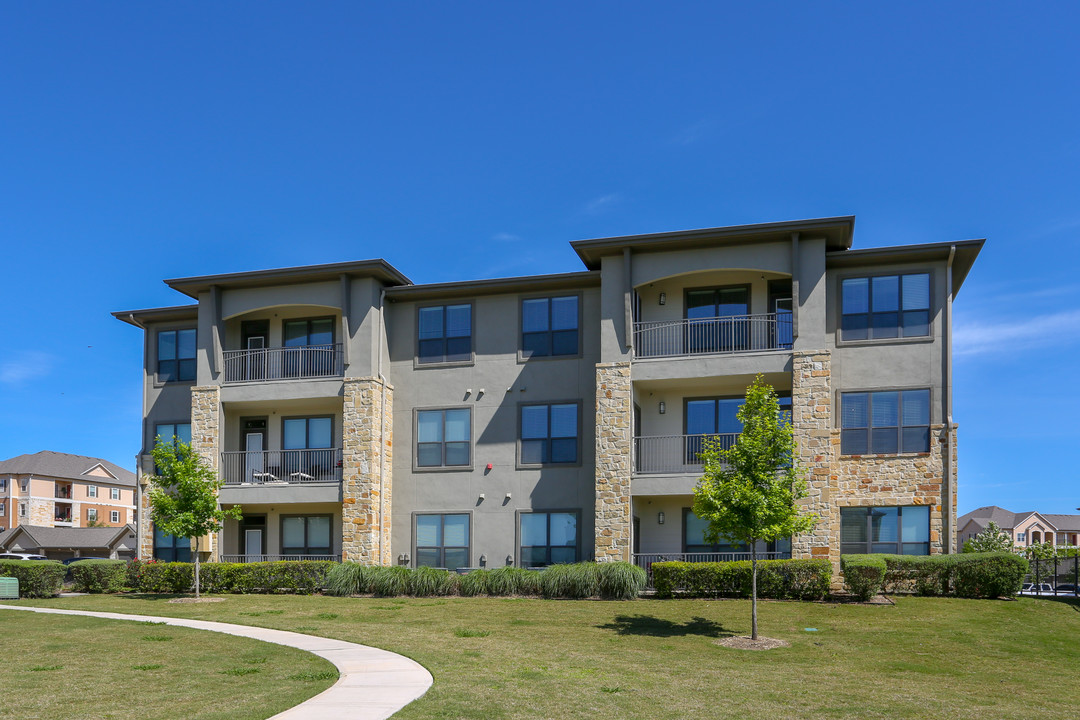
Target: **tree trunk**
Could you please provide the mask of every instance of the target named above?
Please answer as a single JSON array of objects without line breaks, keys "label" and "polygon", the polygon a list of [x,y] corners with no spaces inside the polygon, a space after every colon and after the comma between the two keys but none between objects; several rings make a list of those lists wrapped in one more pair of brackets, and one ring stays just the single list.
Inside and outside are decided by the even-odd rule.
[{"label": "tree trunk", "polygon": [[196,536],[195,541],[195,571],[194,578],[195,596],[197,600],[200,596],[200,562],[199,551],[200,547],[199,542],[200,539]]},{"label": "tree trunk", "polygon": [[758,630],[756,592],[757,568],[756,541],[751,541],[752,569],[752,585],[751,589],[752,599],[752,640],[758,640]]}]

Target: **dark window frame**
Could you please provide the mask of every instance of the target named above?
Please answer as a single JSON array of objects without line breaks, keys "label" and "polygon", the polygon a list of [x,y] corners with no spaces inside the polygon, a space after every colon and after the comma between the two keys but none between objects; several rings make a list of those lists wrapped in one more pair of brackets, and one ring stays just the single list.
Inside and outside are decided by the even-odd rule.
[{"label": "dark window frame", "polygon": [[163,562],[191,562],[191,538],[183,538],[172,535],[165,535],[164,538],[168,540],[170,544],[159,544],[159,535],[155,528],[152,534],[153,555],[154,559]]},{"label": "dark window frame", "polygon": [[[929,555],[932,542],[930,532],[932,508],[928,505],[854,505],[840,507],[841,533],[841,554],[868,554],[884,552],[888,554],[907,554],[917,556]],[[897,541],[873,541],[873,511],[890,509],[897,508]],[[903,536],[903,513],[904,509],[916,509],[925,511],[927,520],[926,531],[927,541],[906,541]],[[843,542],[844,510],[866,510],[866,540]],[[904,545],[924,545],[926,552],[921,553],[904,553]],[[895,545],[895,549],[887,550],[881,549],[874,551],[874,545]]]},{"label": "dark window frame", "polygon": [[[329,344],[331,349],[336,342],[338,333],[337,331],[338,319],[335,315],[324,315],[320,316],[285,318],[281,320],[281,347],[324,347],[328,344],[319,343],[314,345],[310,344],[311,328],[311,323],[321,321],[330,321],[331,340]],[[286,345],[286,326],[291,323],[298,323],[304,321],[307,325],[306,332],[307,344],[300,346],[292,346]]]},{"label": "dark window frame", "polygon": [[[466,564],[460,567],[472,567],[473,521],[473,512],[467,511],[430,512],[426,511],[417,511],[412,514],[412,531],[413,545],[412,566],[416,568],[421,567],[419,563],[419,553],[421,549],[438,551],[441,564],[429,567],[445,568],[445,553],[446,549],[457,550],[465,549],[466,553]],[[437,546],[422,546],[418,544],[418,521],[420,517],[440,517],[440,536],[445,542],[445,520],[447,516],[457,516],[459,515],[468,517],[467,542],[465,546],[444,544]]]},{"label": "dark window frame", "polygon": [[[683,288],[682,318],[686,322],[685,333],[686,349],[693,354],[707,354],[713,352],[726,352],[737,349],[745,349],[750,341],[751,334],[748,322],[737,323],[729,320],[730,330],[730,344],[726,342],[723,330],[718,330],[715,338],[707,328],[711,322],[722,327],[725,318],[749,316],[753,314],[753,287],[751,283],[736,283],[725,285],[713,285]],[[689,294],[696,292],[712,291],[714,295],[714,309],[719,303],[719,293],[724,290],[744,290],[746,294],[746,308],[744,314],[731,316],[720,316],[715,314],[710,318],[700,318],[690,319],[689,314]]]},{"label": "dark window frame", "polygon": [[[334,555],[333,549],[334,545],[334,515],[326,513],[294,513],[279,515],[279,546],[281,555],[296,555],[300,556],[321,555]],[[285,546],[285,535],[284,531],[285,519],[301,518],[305,520],[304,527],[304,541],[303,552],[289,551],[295,550],[300,546]],[[310,539],[308,533],[308,522],[309,518],[325,518],[329,519],[328,530],[328,538],[329,546],[318,546],[308,545]],[[323,550],[327,552],[312,552],[312,550]]]},{"label": "dark window frame", "polygon": [[[185,326],[179,327],[158,329],[155,334],[154,352],[155,360],[155,384],[162,385],[167,383],[196,382],[197,378],[198,332],[196,327]],[[190,357],[180,357],[179,333],[189,331],[195,334],[194,354]],[[173,334],[174,357],[170,358],[161,358],[161,341],[162,335]],[[175,377],[170,372],[163,372],[162,363],[175,363]],[[190,369],[190,373],[181,373],[181,361],[190,363]]]},{"label": "dark window frame", "polygon": [[[414,315],[414,368],[467,366],[475,363],[476,322],[476,306],[474,301],[470,299],[457,302],[447,302],[417,305]],[[469,338],[469,357],[465,359],[457,359],[449,360],[445,359],[447,354],[446,314],[447,307],[468,306],[470,319]],[[443,308],[443,326],[441,339],[443,343],[443,359],[425,360],[421,353],[420,318],[422,311],[434,308]],[[437,338],[429,338],[425,340],[434,340]]]},{"label": "dark window frame", "polygon": [[[414,472],[447,472],[470,471],[474,468],[474,440],[475,436],[474,415],[471,406],[452,406],[422,407],[414,408],[413,417],[413,442],[412,465]],[[447,410],[467,410],[469,414],[469,438],[467,442],[469,458],[468,463],[459,465],[446,465],[445,414]],[[443,412],[443,440],[439,443],[423,443],[427,444],[441,444],[442,465],[419,465],[419,415],[424,412]]]},{"label": "dark window frame", "polygon": [[[894,457],[906,455],[928,455],[933,449],[933,423],[934,393],[932,387],[906,387],[897,388],[851,389],[837,392],[837,410],[836,415],[841,437],[840,455],[849,457],[856,456],[877,456]],[[897,442],[897,452],[885,452],[881,453],[873,451],[873,396],[878,393],[894,393],[898,393]],[[904,392],[927,392],[927,415],[928,423],[924,425],[903,425],[903,396]],[[867,427],[859,427],[845,428],[843,415],[845,395],[864,395],[868,395],[867,410]],[[904,429],[926,429],[927,442],[925,450],[904,450]],[[853,433],[865,430],[867,452],[863,453],[847,452],[852,448],[845,443],[846,433]],[[894,426],[881,426],[877,429],[891,428]]]},{"label": "dark window frame", "polygon": [[[579,292],[556,293],[549,293],[519,296],[518,303],[518,346],[517,350],[519,362],[582,358],[583,354],[583,347],[584,339],[582,331],[583,319],[583,294]],[[526,333],[524,313],[525,303],[529,301],[548,300],[548,330],[527,333],[531,335],[547,334],[548,338],[548,347],[554,349],[554,337],[556,332],[569,333],[570,329],[556,331],[551,328],[551,300],[570,297],[576,298],[577,307],[576,320],[576,350],[572,353],[561,353],[557,354],[552,351],[547,354],[540,355],[525,351],[525,337]]]},{"label": "dark window frame", "polygon": [[[570,508],[568,509],[539,509],[517,510],[515,520],[515,542],[517,563],[518,567],[545,567],[555,563],[550,562],[552,548],[566,548],[572,546],[559,545],[551,546],[551,515],[556,514],[570,514],[575,516],[575,537],[574,554],[571,563],[581,561],[583,536],[581,523],[583,514],[581,508]],[[522,546],[522,517],[526,515],[547,515],[547,545],[540,545]],[[547,561],[544,565],[531,564],[526,566],[522,561],[524,548],[532,549],[545,547],[545,557]]]},{"label": "dark window frame", "polygon": [[[516,465],[517,469],[528,469],[548,467],[580,467],[582,463],[583,448],[582,443],[582,402],[579,398],[574,400],[555,400],[540,402],[522,402],[517,404],[517,450]],[[551,452],[551,406],[575,405],[577,410],[576,421],[576,441],[575,460],[568,462],[550,462]],[[547,424],[547,436],[543,438],[523,438],[523,408],[543,406],[548,407]],[[546,456],[550,460],[537,463],[523,461],[522,444],[527,441],[541,441],[546,441]]]},{"label": "dark window frame", "polygon": [[[692,512],[692,508],[683,506],[681,515],[682,517],[682,530],[681,534],[682,544],[682,551],[684,554],[705,553],[727,553],[750,552],[749,546],[743,543],[722,543],[704,544],[704,537],[702,545],[692,545],[687,542],[687,537],[688,517]],[[742,548],[740,549],[729,549],[731,548]]]},{"label": "dark window frame", "polygon": [[[846,345],[868,343],[873,344],[934,342],[935,272],[928,268],[917,268],[901,270],[894,269],[873,272],[858,272],[839,275],[836,281],[836,341],[838,345]],[[927,333],[918,335],[905,335],[903,319],[903,277],[910,275],[928,275],[928,284]],[[883,277],[898,277],[898,283],[896,336],[873,337],[873,279]],[[866,279],[868,283],[867,313],[844,313],[843,291],[844,281]],[[844,318],[858,316],[866,316],[866,338],[845,338]]]}]

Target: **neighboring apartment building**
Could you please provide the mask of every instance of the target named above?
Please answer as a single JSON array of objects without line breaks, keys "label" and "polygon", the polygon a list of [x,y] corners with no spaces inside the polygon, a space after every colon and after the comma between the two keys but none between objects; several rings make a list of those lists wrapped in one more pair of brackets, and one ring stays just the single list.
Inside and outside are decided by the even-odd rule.
[{"label": "neighboring apartment building", "polygon": [[[572,242],[586,270],[567,274],[416,285],[383,259],[166,280],[197,304],[114,314],[145,331],[142,479],[153,470],[149,452],[156,436],[187,439],[222,475],[221,504],[243,506],[244,520],[230,521],[210,545],[212,557],[239,560],[291,556],[344,558],[369,563],[474,567],[681,556],[697,560],[747,548],[706,543],[702,523],[690,512],[703,436],[732,441],[740,428],[734,415],[749,383],[760,373],[788,404],[811,492],[804,505],[821,519],[812,533],[760,549],[785,556],[830,558],[838,566],[840,552],[942,553],[955,551],[956,439],[951,400],[951,304],[982,246],[982,240],[852,250],[853,216]],[[140,525],[140,555],[179,558],[190,548]]]},{"label": "neighboring apartment building", "polygon": [[136,475],[108,461],[98,458],[48,451],[42,451],[0,461],[0,530],[26,525],[41,527],[86,527],[91,525],[118,527],[135,523],[135,507]]},{"label": "neighboring apartment building", "polygon": [[1048,542],[1055,545],[1080,546],[1080,515],[1042,513],[1033,511],[1014,513],[998,506],[985,506],[972,511],[960,517],[958,521],[958,547],[963,548],[963,543],[979,534],[992,522],[1011,536],[1015,547],[1020,548]]}]

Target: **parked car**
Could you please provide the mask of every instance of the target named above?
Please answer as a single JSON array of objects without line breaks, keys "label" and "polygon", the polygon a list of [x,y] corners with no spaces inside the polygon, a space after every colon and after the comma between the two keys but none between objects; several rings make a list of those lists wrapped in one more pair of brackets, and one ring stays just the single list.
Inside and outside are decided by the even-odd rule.
[{"label": "parked car", "polygon": [[1077,594],[1077,585],[1070,583],[1061,583],[1056,586],[1058,594]]},{"label": "parked car", "polygon": [[1024,583],[1021,590],[1021,594],[1054,594],[1054,587],[1049,583]]},{"label": "parked car", "polygon": [[2,553],[0,556],[0,560],[49,560],[46,556],[38,554],[22,553]]},{"label": "parked car", "polygon": [[93,557],[86,556],[82,557],[78,557],[68,558],[61,561],[66,565],[70,565],[76,562],[87,560],[106,560],[110,558],[102,557]]}]

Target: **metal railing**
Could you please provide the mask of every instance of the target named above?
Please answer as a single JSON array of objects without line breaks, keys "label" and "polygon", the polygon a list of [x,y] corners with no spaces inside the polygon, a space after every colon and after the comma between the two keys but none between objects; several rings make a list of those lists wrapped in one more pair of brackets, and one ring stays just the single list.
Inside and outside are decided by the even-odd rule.
[{"label": "metal railing", "polygon": [[1074,598],[1080,597],[1080,556],[1073,555],[1069,557],[1062,557],[1051,559],[1029,559],[1030,572],[1024,581],[1024,588],[1020,593],[1025,595],[1069,597]]},{"label": "metal railing", "polygon": [[[748,561],[752,559],[750,552],[710,552],[706,553],[633,553],[633,564],[645,569],[647,576],[647,586],[652,588],[653,584],[652,564],[660,562],[729,562],[743,560]],[[757,560],[791,559],[791,552],[757,552]]]},{"label": "metal railing", "polygon": [[224,383],[250,382],[328,377],[339,377],[343,375],[343,345],[337,344],[233,350],[223,351],[224,369]]},{"label": "metal railing", "polygon": [[680,356],[710,354],[728,354],[769,350],[787,350],[792,348],[793,338],[792,314],[788,313],[764,313],[758,314],[634,323],[634,355],[639,358]]},{"label": "metal railing", "polygon": [[55,487],[54,496],[57,499],[72,499],[72,488],[70,485],[66,486],[59,486],[59,485]]},{"label": "metal railing", "polygon": [[229,451],[221,453],[221,477],[224,485],[253,484],[296,484],[341,482],[341,448],[328,448],[324,449],[250,451]]},{"label": "metal railing", "polygon": [[638,436],[634,437],[634,472],[638,474],[699,474],[701,470],[700,454],[703,448],[705,439],[710,437],[718,440],[722,448],[729,449],[736,441],[739,433],[722,433],[724,434],[702,435]]},{"label": "metal railing", "polygon": [[282,561],[340,561],[341,557],[334,555],[307,555],[265,554],[240,554],[228,555],[222,554],[220,557],[221,562],[240,563]]}]

